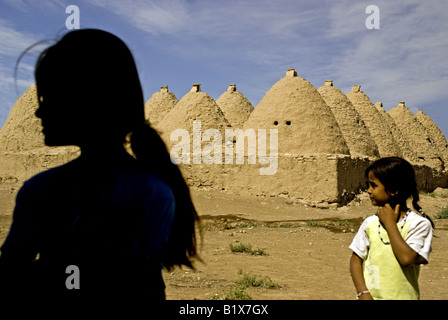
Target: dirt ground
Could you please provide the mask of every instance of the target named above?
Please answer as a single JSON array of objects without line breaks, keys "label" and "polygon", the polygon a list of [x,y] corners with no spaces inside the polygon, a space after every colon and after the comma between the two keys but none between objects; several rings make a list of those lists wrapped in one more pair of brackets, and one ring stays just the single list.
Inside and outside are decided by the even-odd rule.
[{"label": "dirt ground", "polygon": [[[241,273],[268,277],[277,283],[278,287],[269,289],[249,286],[245,291],[253,299],[297,300],[310,299],[354,299],[355,291],[349,272],[350,244],[363,219],[372,214],[374,210],[366,194],[362,194],[349,204],[339,208],[326,209],[314,208],[292,203],[285,198],[236,196],[222,192],[202,190],[193,192],[193,199],[202,220],[203,239],[200,251],[202,261],[195,264],[196,270],[185,268],[175,270],[171,272],[164,271],[167,299],[184,300],[205,300],[222,298],[242,277]],[[448,300],[448,220],[435,220],[436,230],[429,264],[421,267],[420,280],[421,300]],[[2,243],[8,232],[16,194],[21,185],[16,183],[1,183],[0,188],[0,243]],[[422,194],[420,203],[429,216],[434,216],[443,208],[448,207],[448,198],[435,197]],[[243,244],[252,246],[253,250],[260,249],[265,255],[251,255],[247,253],[231,253],[230,244],[234,245]]]}]

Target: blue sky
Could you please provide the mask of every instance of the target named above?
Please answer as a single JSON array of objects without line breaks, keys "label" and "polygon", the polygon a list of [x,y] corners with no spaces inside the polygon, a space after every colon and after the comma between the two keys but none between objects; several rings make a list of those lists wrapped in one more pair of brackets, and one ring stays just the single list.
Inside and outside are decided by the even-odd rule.
[{"label": "blue sky", "polygon": [[[81,28],[100,28],[116,34],[127,43],[136,58],[146,98],[166,84],[179,100],[189,91],[193,83],[201,83],[201,88],[216,100],[232,82],[256,106],[273,84],[284,76],[286,69],[295,68],[299,75],[309,81],[317,88],[323,84],[325,79],[332,79],[337,87],[347,94],[354,84],[361,84],[363,90],[373,102],[382,101],[386,111],[402,101],[414,112],[421,109],[432,118],[448,137],[448,82],[448,18],[448,0],[342,1],[320,0],[313,1],[291,0],[158,0],[89,0],[82,1],[48,0],[42,1],[0,0],[0,126],[4,123],[15,101],[33,81],[33,68],[36,56],[46,46],[38,46],[25,55],[18,67],[18,75],[14,78],[14,67],[19,56],[30,45],[45,39],[54,39],[66,31],[67,5],[79,6]],[[380,29],[366,29],[366,6],[374,4],[380,9]],[[67,75],[71,64],[67,61]]]}]

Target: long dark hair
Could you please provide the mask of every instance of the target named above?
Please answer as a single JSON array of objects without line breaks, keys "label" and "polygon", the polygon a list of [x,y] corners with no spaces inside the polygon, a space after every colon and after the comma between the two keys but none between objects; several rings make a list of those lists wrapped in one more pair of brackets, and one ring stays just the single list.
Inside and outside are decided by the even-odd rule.
[{"label": "long dark hair", "polygon": [[137,162],[138,166],[158,176],[171,188],[175,199],[175,215],[164,262],[164,266],[169,269],[175,266],[185,265],[192,268],[192,258],[197,257],[196,225],[199,218],[192,201],[189,189],[178,167],[172,163],[165,144],[157,133],[144,118],[144,98],[135,62],[131,52],[121,39],[105,31],[93,29],[82,29],[69,32],[58,42],[41,53],[36,64],[35,75],[39,99],[45,100],[45,93],[59,91],[70,92],[68,99],[61,94],[61,100],[65,99],[63,108],[76,108],[74,113],[84,114],[83,123],[89,130],[100,130],[95,128],[101,123],[101,133],[109,139],[120,139],[124,146],[127,141]]},{"label": "long dark hair", "polygon": [[368,179],[369,172],[372,172],[379,181],[384,185],[386,190],[392,193],[397,193],[393,198],[393,202],[396,204],[400,204],[401,208],[406,207],[406,203],[409,198],[412,198],[412,205],[419,213],[430,221],[433,228],[434,228],[434,224],[430,217],[427,216],[419,204],[419,192],[416,180],[415,171],[412,165],[407,161],[399,157],[386,157],[377,160],[365,170],[365,177],[367,181]]},{"label": "long dark hair", "polygon": [[197,242],[195,230],[195,225],[199,222],[199,218],[192,201],[189,189],[177,165],[173,164],[164,142],[162,140],[156,131],[146,122],[131,133],[130,144],[133,152],[137,160],[146,168],[158,176],[169,185],[174,195],[176,203],[175,216],[169,240],[168,250],[164,260],[164,266],[170,271],[174,265],[185,265],[194,269],[190,259],[194,257],[198,258],[197,253]]}]

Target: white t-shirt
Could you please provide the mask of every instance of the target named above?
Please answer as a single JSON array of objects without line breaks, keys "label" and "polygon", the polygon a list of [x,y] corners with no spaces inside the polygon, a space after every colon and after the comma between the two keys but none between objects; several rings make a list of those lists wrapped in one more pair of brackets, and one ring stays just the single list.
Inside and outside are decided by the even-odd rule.
[{"label": "white t-shirt", "polygon": [[[364,260],[363,274],[366,286],[373,298],[383,300],[418,300],[420,296],[418,281],[420,269],[420,265],[416,264],[405,267],[401,266],[395,255],[386,230],[381,226],[378,216],[374,215],[369,217],[363,222],[350,247],[358,256]],[[423,263],[428,263],[433,231],[429,220],[408,209],[407,216],[397,223],[397,225],[402,237],[411,248],[425,260]]]},{"label": "white t-shirt", "polygon": [[[414,251],[425,259],[427,264],[429,260],[429,255],[431,251],[431,246],[433,231],[430,221],[411,210],[408,211],[407,221],[410,221],[410,226],[405,241]],[[379,219],[377,215],[372,215],[364,220],[351,244],[349,248],[355,252],[359,257],[365,260],[367,257],[370,242],[366,232],[367,227],[372,223],[379,224]],[[400,227],[404,223],[403,219],[396,224]]]}]

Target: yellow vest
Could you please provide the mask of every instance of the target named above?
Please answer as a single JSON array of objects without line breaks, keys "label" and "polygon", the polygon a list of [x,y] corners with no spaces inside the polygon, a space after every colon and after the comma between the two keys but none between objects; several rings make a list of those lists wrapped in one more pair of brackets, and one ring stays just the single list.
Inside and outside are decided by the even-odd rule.
[{"label": "yellow vest", "polygon": [[[418,282],[420,267],[419,265],[413,265],[409,267],[402,267],[399,263],[393,252],[391,244],[384,244],[378,233],[378,219],[373,219],[372,223],[365,229],[369,239],[369,249],[367,258],[364,264],[364,277],[367,288],[374,299],[383,300],[418,300],[420,296]],[[402,239],[406,239],[411,222],[407,220],[401,231]],[[387,232],[381,225],[380,228],[381,238],[386,242],[390,242]],[[399,230],[401,229],[402,221],[397,224]]]}]

